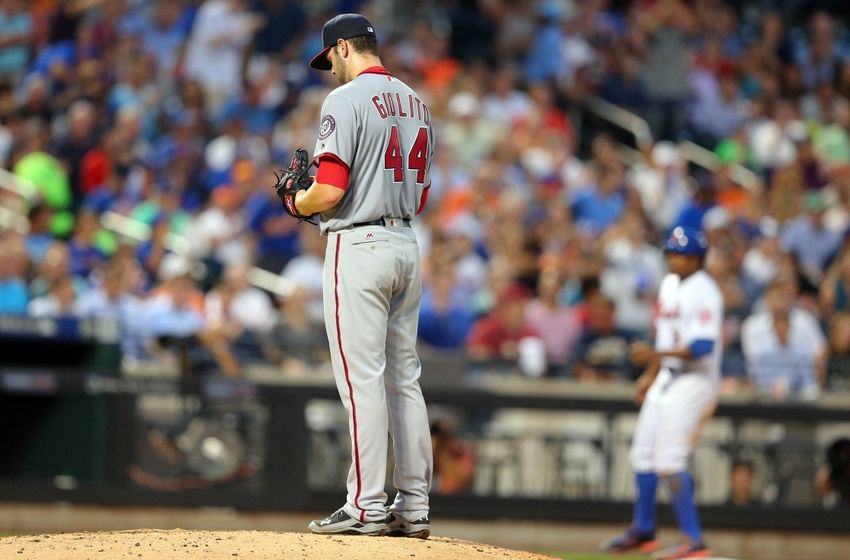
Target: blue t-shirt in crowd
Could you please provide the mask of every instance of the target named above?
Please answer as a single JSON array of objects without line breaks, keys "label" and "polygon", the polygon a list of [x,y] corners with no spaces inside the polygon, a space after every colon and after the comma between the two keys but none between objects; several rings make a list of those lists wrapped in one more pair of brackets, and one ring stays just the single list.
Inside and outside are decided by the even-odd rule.
[{"label": "blue t-shirt in crowd", "polygon": [[443,311],[437,310],[434,305],[434,299],[432,294],[426,291],[422,297],[418,330],[418,336],[420,340],[437,348],[446,349],[457,349],[462,348],[475,319],[474,315],[469,309],[453,301],[447,309]]},{"label": "blue t-shirt in crowd", "polygon": [[[28,45],[23,42],[18,44],[8,46],[0,49],[0,75],[13,75],[21,73],[25,70],[28,58]],[[32,31],[33,23],[30,14],[26,10],[11,16],[0,10],[0,36],[20,35],[29,36]]]},{"label": "blue t-shirt in crowd", "polygon": [[263,231],[266,220],[279,218],[283,210],[279,199],[273,199],[262,194],[249,199],[245,205],[245,214],[248,218],[249,226],[257,237],[259,258],[276,257],[286,262],[300,253],[300,246],[297,227],[290,231],[279,235],[268,234]]},{"label": "blue t-shirt in crowd", "polygon": [[619,220],[625,208],[625,196],[620,189],[607,196],[601,195],[597,190],[589,188],[577,193],[572,206],[575,221],[581,227],[593,233],[598,233]]},{"label": "blue t-shirt in crowd", "polygon": [[22,280],[15,278],[0,279],[0,314],[26,314],[29,297],[26,284]]}]

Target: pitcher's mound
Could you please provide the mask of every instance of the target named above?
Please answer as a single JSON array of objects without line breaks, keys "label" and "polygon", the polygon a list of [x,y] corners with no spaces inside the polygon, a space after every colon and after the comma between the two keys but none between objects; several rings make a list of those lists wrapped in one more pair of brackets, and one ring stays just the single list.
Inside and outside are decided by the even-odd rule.
[{"label": "pitcher's mound", "polygon": [[162,560],[202,558],[208,560],[375,560],[399,559],[422,560],[547,560],[551,557],[455,539],[436,537],[427,540],[387,537],[335,536],[261,531],[190,531],[178,529],[174,530],[144,530],[34,535],[0,538],[0,559],[53,560],[106,560],[121,559]]}]

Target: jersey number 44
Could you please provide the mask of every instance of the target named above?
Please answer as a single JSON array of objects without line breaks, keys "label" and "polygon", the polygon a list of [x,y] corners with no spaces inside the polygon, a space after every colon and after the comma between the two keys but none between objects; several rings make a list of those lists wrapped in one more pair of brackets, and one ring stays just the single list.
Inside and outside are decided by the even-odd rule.
[{"label": "jersey number 44", "polygon": [[[424,184],[427,165],[428,143],[428,131],[426,127],[420,127],[414,142],[407,155],[406,161],[407,169],[416,170],[416,184]],[[385,169],[393,171],[393,181],[398,184],[403,182],[405,163],[404,153],[399,138],[398,126],[392,125],[390,135],[385,154]]]}]

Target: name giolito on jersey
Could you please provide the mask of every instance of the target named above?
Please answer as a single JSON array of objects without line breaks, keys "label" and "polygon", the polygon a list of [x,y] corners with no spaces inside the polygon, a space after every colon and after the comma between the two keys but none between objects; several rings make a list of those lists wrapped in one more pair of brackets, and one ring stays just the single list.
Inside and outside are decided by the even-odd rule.
[{"label": "name giolito on jersey", "polygon": [[394,116],[418,119],[427,125],[430,125],[430,114],[426,105],[417,97],[411,94],[408,94],[407,104],[404,103],[399,93],[384,92],[372,97],[372,102],[381,118],[385,119],[389,116]]}]

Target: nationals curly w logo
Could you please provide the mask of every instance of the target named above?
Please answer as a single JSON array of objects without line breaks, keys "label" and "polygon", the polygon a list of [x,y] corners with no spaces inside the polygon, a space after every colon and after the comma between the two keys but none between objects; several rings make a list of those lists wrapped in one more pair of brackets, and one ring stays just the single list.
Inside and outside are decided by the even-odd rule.
[{"label": "nationals curly w logo", "polygon": [[326,115],[321,119],[319,134],[319,138],[323,140],[327,138],[335,129],[335,122],[334,118],[330,115]]}]

